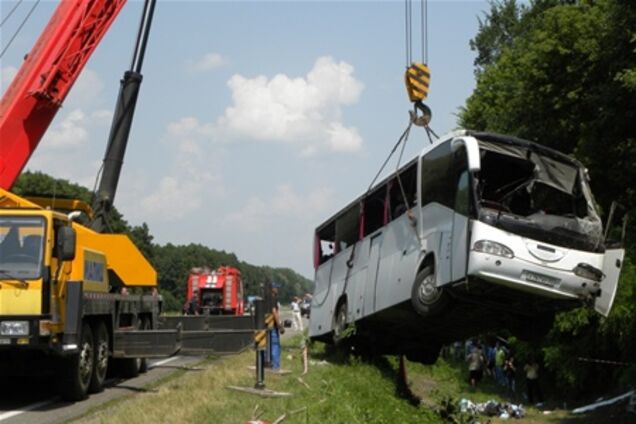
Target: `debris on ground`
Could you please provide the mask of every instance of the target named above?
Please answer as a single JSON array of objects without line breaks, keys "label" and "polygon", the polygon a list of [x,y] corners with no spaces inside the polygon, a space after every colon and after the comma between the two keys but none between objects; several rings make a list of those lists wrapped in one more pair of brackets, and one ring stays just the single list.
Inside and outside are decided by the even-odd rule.
[{"label": "debris on ground", "polygon": [[619,402],[626,401],[635,395],[636,391],[631,391],[622,395],[615,397],[611,399],[605,400],[600,399],[596,402],[592,404],[572,410],[572,413],[575,414],[583,413],[593,411],[599,408],[615,404]]},{"label": "debris on ground", "polygon": [[501,403],[494,400],[490,400],[480,403],[474,403],[467,399],[462,399],[459,403],[459,408],[462,413],[470,413],[474,415],[483,415],[493,417],[499,417],[500,419],[521,418],[526,414],[522,406],[509,403]]}]

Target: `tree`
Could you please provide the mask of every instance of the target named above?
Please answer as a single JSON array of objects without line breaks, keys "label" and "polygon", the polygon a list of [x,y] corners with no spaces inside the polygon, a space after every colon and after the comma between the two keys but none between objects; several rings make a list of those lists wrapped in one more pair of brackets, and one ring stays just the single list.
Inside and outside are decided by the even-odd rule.
[{"label": "tree", "polygon": [[[460,112],[461,127],[507,133],[541,143],[576,157],[588,167],[593,190],[602,209],[607,212],[613,199],[633,211],[636,206],[636,136],[634,129],[636,115],[636,3],[625,0],[534,1],[526,8],[517,6],[513,0],[491,3],[491,11],[480,24],[479,32],[470,44],[478,54],[475,62],[477,82],[476,88]],[[636,368],[608,367],[578,360],[580,356],[629,362],[636,356],[636,271],[633,264],[636,253],[635,227],[633,223],[628,230],[628,257],[624,264],[615,305],[610,317],[605,319],[585,308],[559,314],[549,336],[542,345],[545,361],[561,388],[575,394],[587,390],[597,390],[636,383]]]}]

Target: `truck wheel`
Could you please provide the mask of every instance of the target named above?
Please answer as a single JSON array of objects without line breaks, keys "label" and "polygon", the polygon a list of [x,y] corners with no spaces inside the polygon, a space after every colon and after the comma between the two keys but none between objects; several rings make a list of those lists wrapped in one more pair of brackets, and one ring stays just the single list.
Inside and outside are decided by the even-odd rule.
[{"label": "truck wheel", "polygon": [[[148,362],[146,358],[139,358],[139,373],[146,373],[148,370]],[[146,318],[142,318],[142,321],[141,328],[146,330],[151,329],[151,326],[150,319]]]},{"label": "truck wheel", "polygon": [[333,322],[332,326],[333,330],[333,334],[332,338],[334,346],[341,347],[344,343],[345,337],[344,333],[347,327],[347,302],[342,300],[339,304],[335,314],[333,318]]},{"label": "truck wheel", "polygon": [[415,312],[424,317],[430,317],[442,311],[448,302],[448,294],[442,289],[436,286],[435,275],[431,266],[427,266],[418,273],[413,284],[411,296],[411,302]]},{"label": "truck wheel", "polygon": [[94,365],[90,383],[88,389],[88,393],[94,393],[101,392],[104,387],[104,383],[108,369],[109,355],[109,335],[107,327],[103,321],[99,321],[93,328],[94,348]]},{"label": "truck wheel", "polygon": [[81,341],[79,345],[79,352],[73,354],[66,358],[62,358],[59,369],[58,384],[58,389],[61,396],[64,400],[71,401],[78,401],[85,398],[90,384],[94,366],[93,337],[90,326],[84,322],[81,332]]},{"label": "truck wheel", "polygon": [[[141,373],[146,372],[148,368],[146,358],[125,358],[120,360],[120,367],[121,373],[124,378],[133,378],[137,377]],[[149,322],[141,317],[137,319],[136,329],[145,329],[149,328]]]}]

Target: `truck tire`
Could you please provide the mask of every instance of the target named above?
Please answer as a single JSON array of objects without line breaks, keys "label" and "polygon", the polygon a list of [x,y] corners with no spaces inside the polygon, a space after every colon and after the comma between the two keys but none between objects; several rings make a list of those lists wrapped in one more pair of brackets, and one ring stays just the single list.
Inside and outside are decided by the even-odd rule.
[{"label": "truck tire", "polygon": [[[146,373],[148,370],[148,363],[147,358],[140,358],[139,367],[139,373]],[[141,328],[144,329],[151,329],[151,323],[149,318],[142,318],[142,323]]]},{"label": "truck tire", "polygon": [[337,347],[343,347],[345,340],[345,331],[347,327],[347,303],[345,299],[339,303],[333,318],[333,322],[332,326],[333,330],[332,337],[333,345]]},{"label": "truck tire", "polygon": [[[140,373],[144,373],[148,370],[147,362],[146,358],[125,358],[119,360],[120,364],[120,368],[122,377],[127,378],[133,378],[137,377]],[[139,317],[136,324],[137,329],[148,329],[150,324],[149,321],[141,317]]]},{"label": "truck tire", "polygon": [[57,379],[60,396],[67,401],[77,401],[85,399],[90,384],[94,366],[93,337],[91,327],[86,323],[84,323],[81,332],[81,340],[79,344],[79,352],[72,354],[68,357],[62,358],[58,371],[59,374]]},{"label": "truck tire", "polygon": [[428,265],[418,273],[413,284],[411,296],[411,303],[416,313],[423,317],[428,317],[433,316],[441,312],[447,304],[449,300],[448,295],[443,289],[436,286],[435,281],[435,274],[431,265]]},{"label": "truck tire", "polygon": [[89,393],[97,393],[102,391],[104,387],[104,383],[108,369],[109,357],[109,349],[110,339],[108,329],[105,323],[100,320],[92,327],[93,331],[94,350],[94,363],[93,370],[88,390]]}]

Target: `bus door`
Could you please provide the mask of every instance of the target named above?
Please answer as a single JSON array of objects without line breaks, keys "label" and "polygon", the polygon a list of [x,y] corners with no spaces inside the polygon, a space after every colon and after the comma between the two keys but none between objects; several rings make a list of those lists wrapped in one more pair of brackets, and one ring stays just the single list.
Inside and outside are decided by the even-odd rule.
[{"label": "bus door", "polygon": [[455,196],[453,218],[452,243],[451,261],[452,265],[451,276],[451,281],[456,281],[465,277],[467,268],[467,259],[469,243],[468,237],[469,209],[469,178],[468,171],[464,171],[460,176],[457,184]]},{"label": "bus door", "polygon": [[380,254],[383,237],[382,230],[372,236],[370,239],[369,250],[369,255],[367,273],[365,288],[363,308],[363,315],[366,316],[372,313],[376,310],[376,305],[377,285],[380,262]]}]

